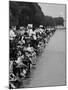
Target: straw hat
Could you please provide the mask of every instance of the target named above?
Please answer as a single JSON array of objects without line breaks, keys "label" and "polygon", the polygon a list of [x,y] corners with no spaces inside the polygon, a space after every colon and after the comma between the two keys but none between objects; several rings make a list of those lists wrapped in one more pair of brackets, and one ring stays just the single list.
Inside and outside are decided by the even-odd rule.
[{"label": "straw hat", "polygon": [[32,28],[33,26],[33,24],[28,24],[27,28]]},{"label": "straw hat", "polygon": [[41,28],[44,26],[42,25],[38,26]]}]

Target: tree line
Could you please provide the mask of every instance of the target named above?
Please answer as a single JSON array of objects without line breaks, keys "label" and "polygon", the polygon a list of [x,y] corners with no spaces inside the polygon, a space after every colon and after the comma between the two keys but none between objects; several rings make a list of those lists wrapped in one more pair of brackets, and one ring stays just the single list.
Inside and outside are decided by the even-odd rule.
[{"label": "tree line", "polygon": [[64,23],[64,18],[62,17],[53,17],[44,15],[39,5],[37,4],[39,3],[25,2],[11,1],[9,1],[9,22],[10,24],[8,25],[12,26],[16,25],[17,26],[21,26],[22,25],[27,26],[27,24],[31,23],[35,26],[37,26],[41,24],[45,26],[45,27],[49,27],[47,26],[54,27],[55,26],[62,25],[63,27]]}]

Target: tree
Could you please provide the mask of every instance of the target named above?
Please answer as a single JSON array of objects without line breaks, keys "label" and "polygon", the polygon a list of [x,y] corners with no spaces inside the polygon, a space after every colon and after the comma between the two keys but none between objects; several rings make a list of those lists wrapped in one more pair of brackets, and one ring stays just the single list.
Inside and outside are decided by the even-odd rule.
[{"label": "tree", "polygon": [[55,19],[54,17],[55,26],[59,26],[58,25],[64,26],[64,21],[63,17],[56,17]]},{"label": "tree", "polygon": [[[10,22],[11,25],[15,25],[15,24],[20,26],[23,25],[27,25],[29,23],[33,23],[35,25],[43,24],[43,20],[42,22],[44,16],[40,7],[37,3],[27,2],[19,2],[15,1],[17,2],[13,1],[10,1],[10,9],[9,9],[11,14],[10,19],[11,17]],[[18,22],[18,23],[15,21],[16,19]]]},{"label": "tree", "polygon": [[25,2],[11,1],[9,3],[9,14],[10,12],[9,16],[10,20],[9,18],[10,22],[10,26],[15,26],[13,25],[20,26],[22,25],[27,26],[27,24],[31,23],[35,26],[39,26],[41,24],[45,26],[46,27],[50,26],[51,27],[57,26],[58,25],[62,25],[63,27],[64,23],[64,19],[62,17],[58,17],[54,18],[50,16],[45,16],[42,11],[39,5],[37,4],[39,3]]}]

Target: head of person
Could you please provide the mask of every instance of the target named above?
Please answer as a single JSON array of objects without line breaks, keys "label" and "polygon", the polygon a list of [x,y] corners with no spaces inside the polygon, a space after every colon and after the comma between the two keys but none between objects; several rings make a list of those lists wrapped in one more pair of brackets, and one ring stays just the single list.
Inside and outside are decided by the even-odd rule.
[{"label": "head of person", "polygon": [[21,51],[18,51],[17,55],[18,57],[21,56]]},{"label": "head of person", "polygon": [[25,30],[25,27],[21,26],[20,29],[21,30]]},{"label": "head of person", "polygon": [[28,44],[28,47],[30,47],[30,44]]},{"label": "head of person", "polygon": [[39,28],[43,28],[43,25],[40,25]]},{"label": "head of person", "polygon": [[28,24],[27,29],[32,29],[33,27],[33,25],[32,24]]},{"label": "head of person", "polygon": [[12,28],[15,32],[16,29],[16,26],[12,26]]}]

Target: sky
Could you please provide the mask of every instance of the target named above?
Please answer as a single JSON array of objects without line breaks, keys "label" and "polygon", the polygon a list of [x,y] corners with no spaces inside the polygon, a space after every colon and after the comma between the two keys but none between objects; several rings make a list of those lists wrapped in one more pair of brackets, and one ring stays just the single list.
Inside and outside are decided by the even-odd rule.
[{"label": "sky", "polygon": [[65,20],[65,8],[66,10],[65,4],[56,4],[44,3],[38,3],[40,6],[44,14],[47,15],[54,17],[62,16]]}]

